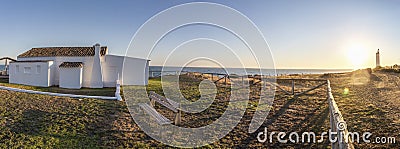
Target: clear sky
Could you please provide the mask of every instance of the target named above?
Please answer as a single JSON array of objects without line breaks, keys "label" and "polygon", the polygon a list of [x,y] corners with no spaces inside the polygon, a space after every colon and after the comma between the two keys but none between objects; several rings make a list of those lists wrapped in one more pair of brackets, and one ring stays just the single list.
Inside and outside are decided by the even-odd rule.
[{"label": "clear sky", "polygon": [[[260,28],[271,48],[277,68],[340,68],[375,67],[375,53],[377,49],[381,49],[382,65],[400,64],[400,1],[392,0],[320,1],[315,0],[301,1],[289,0],[277,1],[258,1],[213,1],[228,6],[241,12],[248,17]],[[111,54],[123,55],[133,35],[146,20],[161,11],[175,5],[186,3],[192,1],[148,1],[76,0],[1,0],[0,5],[0,57],[5,56],[15,57],[19,54],[33,47],[64,46],[91,46],[96,43],[108,46]],[[200,26],[185,30],[177,31],[177,35],[185,36],[190,33],[214,36],[221,36],[225,33],[208,27]],[[151,65],[162,65],[161,61],[152,60]],[[166,52],[161,50],[155,54],[165,54]],[[175,42],[179,41],[180,37],[175,37]]]}]

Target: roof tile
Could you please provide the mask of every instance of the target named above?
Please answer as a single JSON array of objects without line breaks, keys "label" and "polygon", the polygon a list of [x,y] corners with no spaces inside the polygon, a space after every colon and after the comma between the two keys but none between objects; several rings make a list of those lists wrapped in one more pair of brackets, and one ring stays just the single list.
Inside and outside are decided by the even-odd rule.
[{"label": "roof tile", "polygon": [[[95,54],[95,48],[93,47],[46,47],[42,48],[33,48],[30,50],[26,52],[21,54],[18,56],[19,58],[24,57],[55,57],[59,56],[74,57],[79,57],[94,56]],[[102,56],[104,56],[107,52],[108,48],[106,47],[101,47],[100,54]]]},{"label": "roof tile", "polygon": [[78,67],[82,68],[83,67],[83,63],[81,62],[64,62],[58,66],[61,68],[74,68]]}]

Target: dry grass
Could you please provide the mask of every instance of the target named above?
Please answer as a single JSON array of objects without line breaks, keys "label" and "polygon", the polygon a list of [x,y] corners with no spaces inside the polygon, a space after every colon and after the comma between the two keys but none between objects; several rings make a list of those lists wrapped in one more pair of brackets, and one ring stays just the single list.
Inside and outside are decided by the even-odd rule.
[{"label": "dry grass", "polygon": [[113,129],[113,122],[118,119],[121,113],[126,113],[124,104],[120,102],[102,100],[88,99],[81,100],[61,97],[54,97],[41,95],[21,93],[1,90],[0,91],[0,122],[1,127],[0,132],[0,148],[23,148],[27,147],[38,148],[76,148],[89,147],[91,148],[105,146],[110,141],[106,137],[111,136],[115,133]]},{"label": "dry grass", "polygon": [[[81,100],[20,93],[0,90],[0,119],[1,128],[0,133],[0,148],[16,147],[59,148],[79,148],[83,147],[96,148],[126,148],[149,147],[167,147],[147,136],[136,124],[135,124],[123,102],[88,99]],[[361,72],[340,74],[292,76],[289,77],[327,78],[331,80],[333,93],[350,131],[370,131],[375,136],[394,136],[399,139],[400,120],[399,111],[399,74],[389,74],[377,72],[372,74]],[[269,143],[261,143],[257,141],[256,135],[267,127],[269,131],[297,132],[301,133],[311,131],[317,134],[328,131],[329,127],[329,119],[325,88],[318,89],[307,94],[297,97],[285,95],[277,91],[272,109],[262,127],[253,134],[247,132],[249,124],[257,105],[256,94],[259,87],[253,85],[249,104],[244,116],[235,129],[222,139],[205,147],[228,148],[329,148],[330,144],[326,137],[324,142],[318,143],[291,143],[283,144],[276,141]],[[212,104],[210,108],[199,114],[190,114],[184,113],[182,123],[183,127],[195,127],[207,125],[216,119],[223,112],[227,102],[225,91],[230,91],[229,87],[221,85],[218,89],[218,100]],[[182,78],[181,89],[185,97],[194,100],[199,99],[198,85],[200,80],[188,78]],[[354,144],[358,148],[398,148],[400,144]],[[148,89],[162,94],[160,80],[156,78],[149,81]],[[317,84],[316,82],[305,82],[297,84],[303,90]],[[172,113],[167,110],[157,106],[157,110],[168,117],[172,117]],[[343,88],[350,88],[349,94],[343,94]],[[291,84],[287,82],[287,88]]]}]

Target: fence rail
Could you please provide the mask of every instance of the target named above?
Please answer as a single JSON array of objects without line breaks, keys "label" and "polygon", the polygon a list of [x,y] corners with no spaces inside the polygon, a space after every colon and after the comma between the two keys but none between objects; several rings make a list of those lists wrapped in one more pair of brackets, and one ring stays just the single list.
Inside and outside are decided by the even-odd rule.
[{"label": "fence rail", "polygon": [[159,77],[166,75],[172,75],[185,74],[189,72],[184,71],[149,71],[149,76],[150,78]]},{"label": "fence rail", "polygon": [[327,81],[327,92],[329,108],[331,131],[337,133],[337,136],[338,140],[332,143],[332,149],[354,149],[354,147],[352,143],[352,141],[349,137],[349,134],[346,123],[344,120],[342,115],[334,99],[330,85],[330,81],[328,79]]}]

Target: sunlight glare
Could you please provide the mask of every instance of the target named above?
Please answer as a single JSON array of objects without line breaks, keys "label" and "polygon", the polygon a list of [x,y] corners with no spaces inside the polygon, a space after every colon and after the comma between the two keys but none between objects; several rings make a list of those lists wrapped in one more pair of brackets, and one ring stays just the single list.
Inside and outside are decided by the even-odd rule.
[{"label": "sunlight glare", "polygon": [[344,96],[345,95],[349,94],[349,90],[350,92],[349,88],[346,87],[343,92]]},{"label": "sunlight glare", "polygon": [[349,50],[347,54],[348,57],[353,66],[354,69],[359,69],[364,66],[366,61],[368,57],[368,53],[366,49],[362,46],[358,45],[354,46],[352,46]]}]

